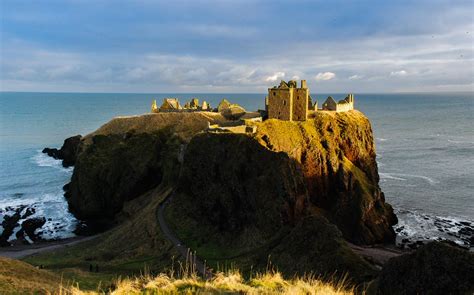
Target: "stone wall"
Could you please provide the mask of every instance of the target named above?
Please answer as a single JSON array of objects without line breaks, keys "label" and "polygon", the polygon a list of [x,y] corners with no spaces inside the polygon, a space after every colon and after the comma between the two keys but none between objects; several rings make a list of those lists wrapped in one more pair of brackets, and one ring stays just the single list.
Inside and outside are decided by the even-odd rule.
[{"label": "stone wall", "polygon": [[304,121],[307,119],[308,113],[308,108],[309,90],[306,88],[294,88],[293,91],[293,112],[292,119],[296,121]]},{"label": "stone wall", "polygon": [[292,89],[287,88],[285,89],[269,89],[269,93],[268,100],[269,100],[268,107],[268,114],[269,118],[273,118],[283,120],[291,121],[293,113],[291,101],[292,97]]}]

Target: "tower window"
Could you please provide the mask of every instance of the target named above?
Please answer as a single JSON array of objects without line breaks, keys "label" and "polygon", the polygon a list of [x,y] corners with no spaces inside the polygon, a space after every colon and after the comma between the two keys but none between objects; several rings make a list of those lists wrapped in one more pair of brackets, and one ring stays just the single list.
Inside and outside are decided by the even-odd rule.
[{"label": "tower window", "polygon": [[276,96],[276,92],[273,92],[273,96]]},{"label": "tower window", "polygon": [[286,105],[286,100],[283,100],[283,105]]}]

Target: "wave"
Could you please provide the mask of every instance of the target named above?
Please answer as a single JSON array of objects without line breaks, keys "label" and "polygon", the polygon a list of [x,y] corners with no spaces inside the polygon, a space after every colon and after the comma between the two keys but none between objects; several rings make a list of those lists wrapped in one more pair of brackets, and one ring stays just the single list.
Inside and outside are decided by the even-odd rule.
[{"label": "wave", "polygon": [[383,142],[388,140],[389,139],[381,138],[376,138],[377,141],[379,141]]},{"label": "wave", "polygon": [[417,178],[422,179],[426,181],[432,185],[439,183],[440,182],[429,177],[421,175],[410,174],[400,173],[380,173],[378,174],[382,177],[381,178],[396,180],[402,181],[406,181],[408,177],[409,178]]},{"label": "wave", "polygon": [[466,141],[454,140],[448,139],[448,142],[458,144],[474,144],[474,142],[472,141]]},{"label": "wave", "polygon": [[400,244],[409,240],[410,242],[436,240],[450,240],[460,245],[467,246],[471,248],[474,246],[471,241],[474,230],[474,221],[459,217],[445,216],[438,216],[424,213],[413,210],[414,211],[394,209],[399,220],[398,224],[393,228],[397,234],[397,243]]},{"label": "wave", "polygon": [[393,176],[392,174],[387,173],[383,173],[379,172],[379,175],[381,179],[389,179],[402,181],[406,181],[407,179],[402,178]]},{"label": "wave", "polygon": [[43,154],[41,150],[38,150],[36,155],[32,157],[33,162],[38,166],[43,167],[52,167],[67,172],[72,172],[73,168],[71,167],[66,168],[62,166],[62,161],[53,158],[44,153]]}]

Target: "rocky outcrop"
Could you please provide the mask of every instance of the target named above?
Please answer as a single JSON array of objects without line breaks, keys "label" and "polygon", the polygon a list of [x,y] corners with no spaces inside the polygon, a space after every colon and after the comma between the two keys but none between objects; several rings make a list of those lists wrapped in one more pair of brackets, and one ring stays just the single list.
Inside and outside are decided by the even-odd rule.
[{"label": "rocky outcrop", "polygon": [[216,113],[198,112],[200,113],[167,113],[149,114],[141,116],[119,117],[113,119],[82,139],[81,147],[78,154],[70,183],[64,186],[70,211],[78,218],[86,221],[89,225],[88,231],[99,230],[109,226],[115,222],[116,216],[121,210],[125,202],[136,198],[149,189],[166,182],[174,181],[177,172],[176,165],[182,142],[188,140],[197,133],[207,128],[209,122],[214,124],[226,119]]},{"label": "rocky outcrop", "polygon": [[161,132],[118,135],[96,135],[92,137],[92,143],[85,146],[83,151],[78,156],[70,184],[65,187],[66,191],[65,195],[69,204],[69,209],[78,218],[89,222],[98,228],[106,227],[113,223],[115,215],[121,211],[124,202],[135,198],[166,180],[164,170],[171,161],[176,160],[176,155],[167,155],[167,153],[177,153],[179,149],[171,144],[180,142],[172,142],[173,135],[165,130]]},{"label": "rocky outcrop", "polygon": [[76,161],[77,156],[79,152],[82,136],[80,135],[76,135],[65,140],[62,147],[59,150],[55,148],[44,148],[42,152],[45,153],[49,156],[62,161],[62,166],[67,167],[74,166]]},{"label": "rocky outcrop", "polygon": [[39,236],[35,231],[40,228],[46,223],[46,219],[43,217],[36,217],[34,218],[28,219],[22,222],[21,227],[21,228],[16,234],[16,236],[17,240],[22,241],[26,244],[30,244],[30,240],[32,242],[36,242],[42,239]]},{"label": "rocky outcrop", "polygon": [[396,224],[397,220],[390,205],[386,203],[383,193],[378,185],[379,179],[377,168],[375,148],[371,126],[369,120],[361,113],[356,110],[344,113],[326,112],[318,112],[314,119],[299,123],[274,120],[267,120],[259,125],[256,137],[262,145],[275,152],[285,152],[300,165],[303,172],[311,203],[332,222],[337,225],[346,239],[358,244],[390,243],[394,241],[395,235],[392,225]]},{"label": "rocky outcrop", "polygon": [[390,259],[384,266],[379,278],[370,286],[368,294],[459,294],[474,294],[474,254],[464,249],[441,242],[433,242],[423,246],[414,252]]},{"label": "rocky outcrop", "polygon": [[[391,226],[397,222],[391,206],[385,202],[383,194],[380,189],[372,131],[369,120],[360,112],[351,111],[346,113],[318,112],[314,119],[303,122],[293,122],[270,120],[258,124],[258,130],[254,137],[242,135],[195,135],[207,127],[207,122],[214,123],[225,119],[220,115],[213,113],[164,113],[114,119],[83,139],[71,182],[66,188],[70,209],[80,219],[91,221],[114,219],[125,201],[133,199],[149,189],[162,183],[164,175],[177,175],[176,163],[181,145],[191,140],[186,152],[185,164],[178,189],[191,197],[190,202],[202,196],[207,196],[205,203],[196,203],[203,209],[202,214],[211,216],[210,221],[218,223],[222,230],[242,228],[259,220],[270,219],[262,222],[261,226],[270,228],[285,220],[294,224],[307,213],[322,215],[337,226],[345,238],[355,243],[366,244],[393,242],[395,234]],[[157,130],[167,130],[158,135]],[[266,215],[253,213],[263,211]],[[215,168],[209,171],[211,163]]]},{"label": "rocky outcrop", "polygon": [[[0,214],[3,215],[3,220],[0,226],[3,230],[0,236],[0,247],[4,247],[19,243],[28,244],[42,239],[36,231],[46,223],[46,219],[43,217],[31,217],[35,212],[34,208],[23,205],[17,207],[8,207],[0,211]],[[12,238],[15,233],[16,240]],[[18,227],[18,231],[14,232]]]}]

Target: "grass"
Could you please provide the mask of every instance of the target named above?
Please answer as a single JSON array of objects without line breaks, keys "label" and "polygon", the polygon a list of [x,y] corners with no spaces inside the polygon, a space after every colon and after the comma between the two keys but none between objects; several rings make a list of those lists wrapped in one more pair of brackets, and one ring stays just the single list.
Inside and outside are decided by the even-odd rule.
[{"label": "grass", "polygon": [[[120,279],[116,281],[115,286],[109,290],[110,294],[296,294],[354,294],[354,289],[347,286],[344,281],[332,282],[324,282],[316,277],[310,276],[297,277],[290,279],[286,279],[278,272],[269,270],[264,273],[256,274],[246,280],[239,271],[234,269],[216,273],[212,279],[205,280],[197,276],[195,272],[190,272],[188,268],[181,267],[176,275],[172,269],[168,274],[162,273],[155,275],[146,274],[138,277]],[[98,294],[94,292],[83,292],[79,287],[72,287],[68,288],[63,288],[63,293],[72,294]]]},{"label": "grass", "polygon": [[37,292],[40,293],[45,293],[58,291],[59,287],[61,284],[61,277],[51,272],[37,268],[27,263],[20,261],[3,257],[0,257],[0,294],[20,294]]}]

